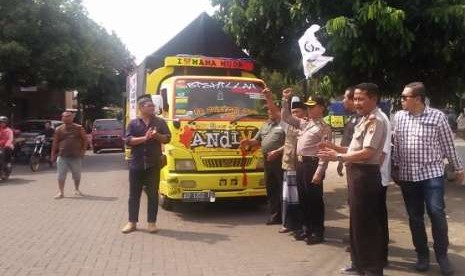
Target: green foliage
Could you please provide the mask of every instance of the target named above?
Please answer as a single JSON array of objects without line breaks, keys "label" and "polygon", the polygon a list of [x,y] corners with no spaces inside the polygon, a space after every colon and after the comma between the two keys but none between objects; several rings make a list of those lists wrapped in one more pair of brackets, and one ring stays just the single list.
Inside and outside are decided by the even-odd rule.
[{"label": "green foliage", "polygon": [[335,1],[301,0],[211,0],[212,4],[220,6],[215,15],[224,25],[225,30],[229,32],[240,46],[248,51],[263,66],[271,70],[277,70],[287,78],[296,82],[304,76],[297,41],[311,24],[318,24],[324,28],[317,34],[322,44],[326,46],[328,55],[335,57],[334,61],[316,75],[320,80],[325,77],[331,85],[332,93],[343,91],[344,87],[364,81],[370,81],[379,84],[385,96],[398,95],[405,84],[414,81],[424,81],[434,104],[439,105],[456,101],[457,95],[465,91],[465,64],[461,61],[465,59],[465,0],[357,0]]},{"label": "green foliage", "polygon": [[[275,70],[271,71],[266,69],[262,69],[260,74],[260,78],[264,80],[268,88],[270,88],[273,94],[273,98],[276,102],[281,100],[281,94],[283,89],[289,87],[293,89],[294,95],[298,96],[302,99],[306,99],[310,94],[316,94],[324,96],[329,99],[337,95],[332,81],[329,76],[325,76],[318,78],[307,80],[303,79],[297,82],[284,77],[281,73]],[[305,83],[303,82],[307,82],[305,92]]]},{"label": "green foliage", "polygon": [[88,17],[86,11],[79,0],[0,0],[0,92],[0,97],[4,103],[11,101],[11,92],[21,86],[29,86],[40,85],[52,89],[75,89],[79,91],[80,98],[85,106],[97,109],[110,104],[120,104],[121,92],[125,90],[125,76],[133,67],[133,59],[127,49],[115,34],[110,34]]}]

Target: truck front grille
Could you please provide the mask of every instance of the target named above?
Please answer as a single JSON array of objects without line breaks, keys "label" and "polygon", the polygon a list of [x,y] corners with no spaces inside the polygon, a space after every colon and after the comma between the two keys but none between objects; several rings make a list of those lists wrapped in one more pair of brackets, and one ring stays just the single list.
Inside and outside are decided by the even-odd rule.
[{"label": "truck front grille", "polygon": [[231,157],[229,158],[202,158],[202,162],[205,167],[210,168],[222,168],[241,167],[245,167],[249,166],[252,162],[252,157],[243,158],[241,157]]}]

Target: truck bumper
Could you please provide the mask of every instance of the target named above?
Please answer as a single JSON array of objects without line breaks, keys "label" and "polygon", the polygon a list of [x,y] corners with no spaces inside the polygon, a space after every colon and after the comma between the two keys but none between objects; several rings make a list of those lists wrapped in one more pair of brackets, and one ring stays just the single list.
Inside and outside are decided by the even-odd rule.
[{"label": "truck bumper", "polygon": [[[164,179],[160,181],[160,193],[171,199],[189,201],[198,201],[196,200],[186,200],[186,195],[194,193],[208,193],[214,197],[212,198],[230,198],[253,197],[261,197],[266,196],[266,188],[263,173],[257,172],[247,173],[244,179],[243,173],[227,173],[221,174],[217,173],[213,174],[190,174],[168,173]],[[214,201],[210,196],[210,200],[197,200],[200,201]]]}]

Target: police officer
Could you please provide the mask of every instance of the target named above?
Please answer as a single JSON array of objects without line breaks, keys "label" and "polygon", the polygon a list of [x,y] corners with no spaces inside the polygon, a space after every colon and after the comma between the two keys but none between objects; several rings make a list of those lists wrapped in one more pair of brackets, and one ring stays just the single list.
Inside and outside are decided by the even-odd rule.
[{"label": "police officer", "polygon": [[328,142],[323,144],[318,156],[324,160],[345,162],[346,166],[349,193],[351,256],[352,264],[341,270],[341,274],[383,275],[383,269],[387,261],[387,244],[385,240],[387,235],[387,222],[385,196],[386,189],[382,185],[380,166],[387,127],[377,104],[379,98],[377,85],[372,83],[361,83],[355,87],[354,98],[355,108],[362,118],[355,128],[353,137],[348,148],[337,146]]},{"label": "police officer", "polygon": [[324,213],[323,190],[323,182],[324,176],[327,166],[327,161],[322,161],[317,157],[318,145],[323,141],[331,138],[331,128],[322,120],[326,105],[325,100],[321,97],[311,97],[304,103],[307,107],[308,120],[292,116],[289,108],[289,104],[292,94],[292,90],[288,88],[283,91],[283,104],[281,116],[283,121],[292,126],[299,129],[299,136],[296,149],[297,158],[296,171],[296,178],[299,200],[303,215],[303,219],[307,244],[316,244],[324,241]]}]

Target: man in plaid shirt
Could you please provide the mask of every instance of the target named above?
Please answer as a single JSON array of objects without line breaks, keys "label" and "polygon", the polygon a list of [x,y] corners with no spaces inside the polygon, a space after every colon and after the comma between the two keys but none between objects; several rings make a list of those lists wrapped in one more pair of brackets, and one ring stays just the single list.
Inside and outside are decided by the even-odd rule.
[{"label": "man in plaid shirt", "polygon": [[417,261],[414,268],[419,271],[425,271],[429,269],[429,252],[424,221],[424,213],[425,205],[431,221],[435,255],[443,275],[452,275],[454,271],[447,256],[447,249],[449,244],[448,235],[448,228],[445,211],[444,196],[444,156],[448,159],[449,164],[453,166],[456,172],[458,181],[463,181],[464,175],[462,162],[458,156],[454,145],[452,132],[446,117],[441,111],[425,106],[425,86],[420,82],[414,82],[405,86],[401,96],[403,110],[396,113],[393,124],[394,128],[393,168],[392,175],[394,180],[400,185],[409,218],[409,224],[415,249],[417,253]]}]

